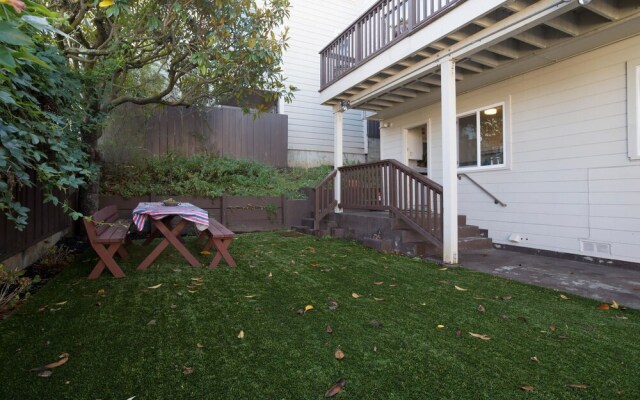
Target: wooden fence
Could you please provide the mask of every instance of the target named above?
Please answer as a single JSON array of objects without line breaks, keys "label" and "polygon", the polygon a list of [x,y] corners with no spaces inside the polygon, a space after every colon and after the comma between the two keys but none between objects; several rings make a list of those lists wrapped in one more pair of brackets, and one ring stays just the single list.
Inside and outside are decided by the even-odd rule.
[{"label": "wooden fence", "polygon": [[[18,231],[15,227],[14,223],[8,220],[3,213],[0,213],[0,262],[9,258],[27,249],[31,246],[49,237],[54,234],[71,227],[72,220],[62,211],[60,206],[55,206],[51,203],[43,204],[43,191],[38,188],[29,188],[23,187],[15,191],[16,200],[21,202],[22,205],[30,209],[28,216],[28,224],[23,231]],[[72,200],[75,204],[75,196]]]},{"label": "wooden fence", "polygon": [[[227,196],[213,198],[203,197],[173,196],[178,202],[189,202],[207,211],[210,217],[214,218],[236,233],[247,232],[266,231],[280,229],[287,229],[299,224],[303,218],[311,216],[314,202],[312,193],[308,192],[308,198],[302,200],[288,199],[284,195],[275,197]],[[125,199],[118,196],[100,196],[100,206],[117,205],[121,218],[131,218],[132,211],[140,202],[161,201],[168,196],[142,196]]]},{"label": "wooden fence", "polygon": [[186,156],[198,154],[212,154],[237,159],[252,160],[278,167],[287,167],[288,131],[288,116],[270,113],[259,115],[245,114],[241,109],[233,107],[176,107],[124,105],[112,112],[111,122],[104,130],[100,145],[106,162],[127,162],[152,155],[176,154]]}]

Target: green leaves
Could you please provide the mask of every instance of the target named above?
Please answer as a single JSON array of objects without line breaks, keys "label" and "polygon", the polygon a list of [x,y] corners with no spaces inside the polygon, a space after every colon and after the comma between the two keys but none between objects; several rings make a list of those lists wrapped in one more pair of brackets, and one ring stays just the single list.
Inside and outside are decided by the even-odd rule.
[{"label": "green leaves", "polygon": [[34,44],[31,38],[27,35],[16,28],[15,24],[7,21],[0,21],[0,42],[11,45],[20,46],[33,46]]}]

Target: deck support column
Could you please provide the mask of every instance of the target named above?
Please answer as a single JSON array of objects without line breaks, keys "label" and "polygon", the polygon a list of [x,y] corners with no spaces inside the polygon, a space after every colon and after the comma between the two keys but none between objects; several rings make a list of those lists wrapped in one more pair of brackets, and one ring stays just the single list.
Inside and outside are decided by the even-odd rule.
[{"label": "deck support column", "polygon": [[341,204],[341,175],[338,169],[343,166],[343,117],[344,111],[341,106],[337,106],[334,110],[334,168],[338,171],[335,178],[334,195],[337,204],[334,211],[341,214],[342,210],[339,205]]},{"label": "deck support column", "polygon": [[449,59],[441,64],[441,95],[442,117],[442,127],[443,193],[443,261],[447,264],[458,264],[458,191],[457,168],[457,131],[456,108],[456,95],[455,62]]}]

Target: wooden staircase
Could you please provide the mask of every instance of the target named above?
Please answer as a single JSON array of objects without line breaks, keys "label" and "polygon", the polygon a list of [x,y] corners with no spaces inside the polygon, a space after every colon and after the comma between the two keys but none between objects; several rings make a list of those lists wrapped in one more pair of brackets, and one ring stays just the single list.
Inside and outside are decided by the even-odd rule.
[{"label": "wooden staircase", "polygon": [[[440,185],[395,160],[384,160],[376,162],[343,167],[339,168],[340,176],[340,207],[346,212],[335,214],[334,210],[337,204],[335,192],[337,182],[337,171],[333,171],[314,189],[315,202],[314,215],[304,219],[298,228],[301,232],[342,237],[358,240],[369,246],[379,250],[421,256],[436,256],[442,254],[443,226],[442,216],[444,212],[443,190]],[[466,216],[459,216],[459,251],[489,248],[493,245],[486,232],[475,226],[466,224]]]}]

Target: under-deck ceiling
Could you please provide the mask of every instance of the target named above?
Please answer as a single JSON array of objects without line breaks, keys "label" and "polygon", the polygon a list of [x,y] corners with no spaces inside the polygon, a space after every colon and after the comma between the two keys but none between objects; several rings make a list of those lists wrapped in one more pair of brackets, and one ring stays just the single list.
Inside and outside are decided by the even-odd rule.
[{"label": "under-deck ceiling", "polygon": [[[607,37],[608,41],[620,40],[635,34],[640,34],[640,0],[593,0],[588,4],[579,6],[514,35],[457,61],[456,76],[458,83],[468,81],[467,91],[512,76],[574,55],[584,51],[584,46],[576,46],[573,54],[568,45],[579,39],[604,32],[609,28],[625,23],[626,29]],[[512,0],[439,39],[407,57],[398,61],[328,100],[324,104],[335,105],[345,101],[352,101],[352,107],[384,114],[384,111],[413,101],[440,89],[440,77],[438,69],[428,71],[401,85],[391,85],[389,90],[384,89],[386,82],[392,81],[394,76],[442,52],[472,36],[476,35],[535,4],[537,0]],[[363,93],[371,92],[372,88],[377,88],[376,94],[363,97]],[[535,57],[538,61],[525,63]],[[599,46],[596,39],[592,45]],[[557,49],[563,49],[560,56]],[[350,79],[348,74],[342,79]],[[553,53],[553,57],[545,56]]]}]

